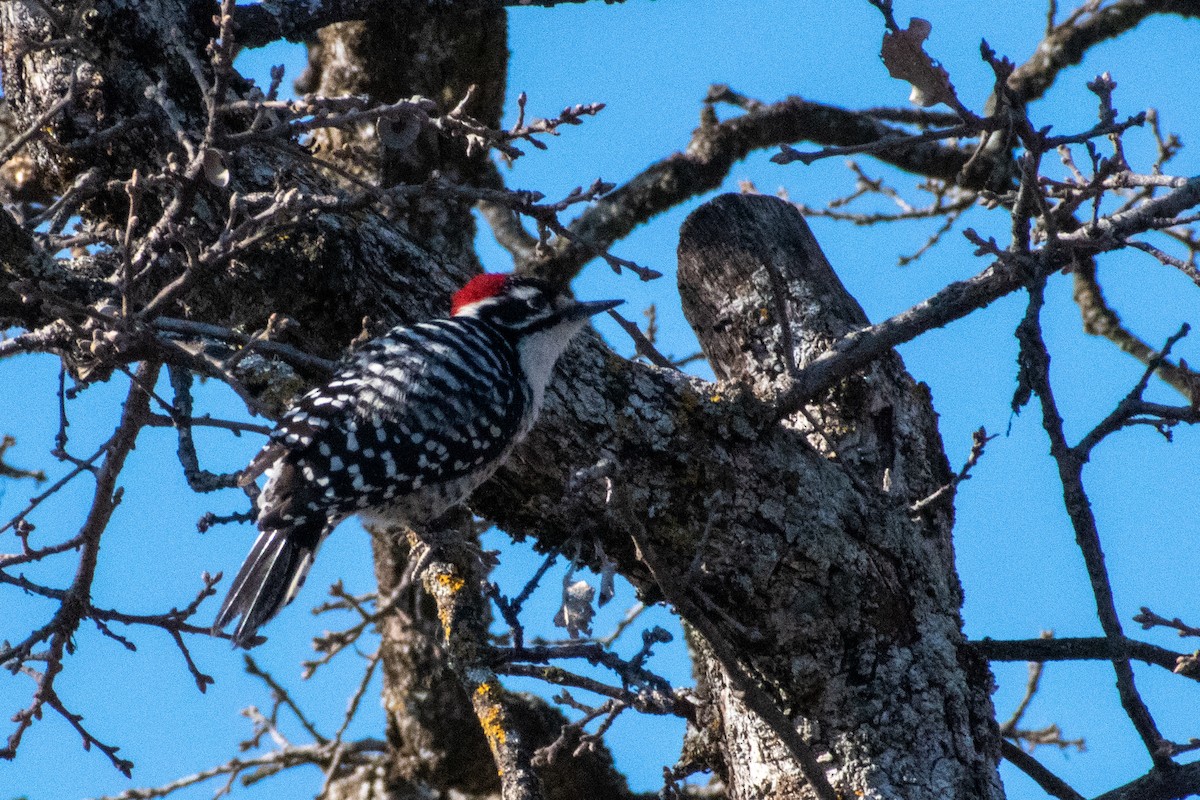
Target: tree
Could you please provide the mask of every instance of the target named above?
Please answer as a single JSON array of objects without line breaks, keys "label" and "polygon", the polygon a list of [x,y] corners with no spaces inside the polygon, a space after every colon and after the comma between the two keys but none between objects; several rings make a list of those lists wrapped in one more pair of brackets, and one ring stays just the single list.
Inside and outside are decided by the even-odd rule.
[{"label": "tree", "polygon": [[[124,772],[131,763],[56,691],[84,622],[124,644],[144,625],[167,632],[201,691],[212,681],[191,654],[216,576],[167,614],[136,614],[92,599],[128,453],[152,426],[177,430],[179,464],[193,490],[231,493],[237,476],[202,469],[193,437],[204,426],[260,435],[261,423],[194,414],[194,377],[223,383],[253,412],[270,418],[358,337],[443,311],[445,295],[477,270],[472,209],[476,206],[519,266],[565,286],[591,260],[647,281],[657,273],[609,251],[639,224],[723,183],[733,164],[754,150],[775,149],[780,165],[861,153],[925,179],[931,205],[889,213],[847,211],[843,202],[806,212],[868,224],[923,217],[941,221],[930,247],[967,211],[983,205],[1005,222],[994,234],[965,230],[985,265],[908,310],[874,325],[838,281],[795,206],[763,195],[723,195],[697,208],[679,230],[679,297],[717,382],[688,375],[627,320],[639,357],[623,360],[594,336],[565,358],[543,422],[512,462],[471,500],[477,517],[604,577],[621,574],[647,603],[668,603],[685,622],[698,685],[680,690],[656,675],[646,657],[665,635],[650,628],[640,651],[625,659],[585,636],[556,645],[525,641],[522,592],[508,597],[490,583],[471,515],[457,514],[435,530],[372,532],[378,591],[362,596],[335,585],[331,606],[358,616],[351,628],[320,637],[310,673],[352,653],[370,627],[382,636],[352,696],[351,718],[376,670],[382,671],[387,730],[362,739],[323,735],[302,716],[313,741],[218,766],[211,774],[260,777],[302,763],[322,768],[324,795],[408,797],[431,790],[511,797],[631,797],[596,735],[623,711],[682,716],[690,733],[663,792],[683,793],[686,776],[711,771],[726,796],[1000,797],[997,763],[1004,756],[1057,797],[1080,796],[1017,745],[1034,741],[1018,722],[996,724],[988,660],[1111,660],[1121,704],[1154,765],[1112,797],[1179,797],[1200,789],[1200,770],[1173,760],[1188,748],[1165,739],[1134,683],[1133,659],[1193,675],[1194,658],[1125,637],[1082,473],[1097,444],[1132,424],[1170,429],[1196,420],[1193,371],[1168,357],[1187,328],[1155,349],[1124,326],[1105,301],[1096,264],[1111,252],[1135,247],[1196,281],[1193,223],[1200,181],[1165,174],[1179,147],[1145,115],[1118,116],[1108,75],[1091,81],[1100,119],[1079,130],[1048,130],[1031,121],[1032,110],[1069,63],[1154,15],[1197,16],[1194,3],[1111,1],[1050,18],[1036,57],[1019,66],[982,47],[995,86],[986,108],[963,103],[945,71],[923,51],[928,24],[900,24],[882,1],[883,63],[924,108],[854,110],[792,98],[771,105],[713,86],[690,144],[616,187],[598,181],[556,202],[506,188],[489,152],[507,156],[601,110],[584,104],[547,118],[500,129],[507,51],[502,4],[362,3],[247,6],[113,0],[92,6],[14,1],[1,7],[4,94],[9,113],[0,320],[23,331],[0,344],[0,355],[54,353],[77,388],[111,380],[127,388],[117,431],[91,455],[72,452],[64,412],[55,453],[67,468],[63,482],[91,474],[96,488],[74,536],[50,542],[32,528],[39,500],[7,524],[20,552],[0,557],[0,583],[49,601],[50,615],[22,620],[0,660],[34,685],[1,754],[13,758],[36,720],[52,711]],[[954,493],[990,440],[982,428],[961,471],[949,468],[929,398],[891,349],[1013,294],[1024,298],[1014,409],[1040,415],[1104,635],[1082,639],[967,642],[951,537]],[[1145,364],[1125,398],[1102,420],[1069,437],[1052,386],[1044,297],[1069,272],[1085,324]],[[279,100],[280,74],[264,92],[233,70],[235,50],[282,38],[310,42],[302,100]],[[562,686],[574,723],[546,702],[505,689],[503,676],[527,676]],[[572,634],[586,634],[592,599],[580,585],[565,582],[560,616]],[[1130,165],[1124,135],[1150,123],[1158,144],[1157,162]],[[256,717],[256,741],[276,733],[288,692],[250,660],[276,697],[274,712]],[[71,577],[62,585],[24,574],[24,567],[70,561]],[[892,188],[858,170],[857,196],[896,196]],[[582,657],[607,669],[607,681],[559,665]],[[1184,401],[1146,400],[1152,379],[1171,386]],[[1146,609],[1137,621],[1193,631]]]}]

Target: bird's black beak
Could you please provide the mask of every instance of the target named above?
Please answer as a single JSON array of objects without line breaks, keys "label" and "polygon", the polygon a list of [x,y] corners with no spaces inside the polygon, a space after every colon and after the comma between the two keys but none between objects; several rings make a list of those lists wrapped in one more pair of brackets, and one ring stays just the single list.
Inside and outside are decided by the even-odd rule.
[{"label": "bird's black beak", "polygon": [[625,301],[619,300],[613,300],[578,302],[573,306],[569,307],[562,312],[564,318],[573,320],[577,320],[593,316],[621,305]]}]

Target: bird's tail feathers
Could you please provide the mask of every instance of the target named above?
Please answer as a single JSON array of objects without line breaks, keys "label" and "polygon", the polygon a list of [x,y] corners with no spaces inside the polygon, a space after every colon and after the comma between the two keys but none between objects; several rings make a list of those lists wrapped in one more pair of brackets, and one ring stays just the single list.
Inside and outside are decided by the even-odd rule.
[{"label": "bird's tail feathers", "polygon": [[322,521],[317,524],[326,529],[317,532],[294,527],[279,529],[268,528],[261,531],[235,579],[213,625],[214,633],[224,629],[234,618],[241,618],[231,637],[235,647],[247,647],[255,641],[257,629],[275,616],[285,606],[292,601],[303,584],[320,543],[328,532],[328,526]]}]

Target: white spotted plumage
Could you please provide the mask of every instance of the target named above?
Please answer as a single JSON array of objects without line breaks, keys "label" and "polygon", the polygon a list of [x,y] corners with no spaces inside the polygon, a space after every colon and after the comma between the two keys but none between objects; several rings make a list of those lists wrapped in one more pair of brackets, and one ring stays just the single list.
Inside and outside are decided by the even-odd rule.
[{"label": "white spotted plumage", "polygon": [[231,639],[240,647],[253,642],[257,629],[294,598],[321,542],[344,517],[354,514],[376,523],[418,525],[439,517],[494,473],[533,425],[557,359],[591,315],[615,306],[618,302],[578,303],[554,292],[541,281],[510,276],[479,275],[454,297],[454,316],[395,329],[356,350],[328,383],[307,393],[285,414],[267,444],[243,474],[246,481],[265,473],[267,480],[258,501],[259,536],[233,584],[213,627],[218,629],[241,617]]}]

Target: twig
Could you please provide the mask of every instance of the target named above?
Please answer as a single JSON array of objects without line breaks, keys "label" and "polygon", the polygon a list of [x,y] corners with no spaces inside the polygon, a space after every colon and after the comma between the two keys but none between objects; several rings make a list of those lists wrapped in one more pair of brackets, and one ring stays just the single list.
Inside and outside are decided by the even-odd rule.
[{"label": "twig", "polygon": [[79,732],[86,748],[95,744],[119,770],[128,776],[133,764],[115,755],[116,748],[102,744],[81,725],[79,716],[69,713],[57,698],[54,687],[55,678],[63,670],[63,659],[69,642],[87,614],[92,586],[97,565],[101,538],[121,497],[121,491],[115,486],[126,458],[133,448],[148,411],[148,399],[140,384],[152,385],[159,370],[159,365],[147,363],[138,368],[139,382],[131,382],[118,427],[111,438],[102,448],[105,458],[96,475],[96,485],[91,506],[79,533],[80,545],[79,563],[73,582],[64,594],[58,610],[51,621],[16,647],[6,647],[0,657],[0,662],[25,661],[39,641],[50,640],[46,671],[38,679],[38,687],[32,704],[14,718],[16,725],[5,747],[0,748],[0,758],[11,759],[15,757],[24,733],[41,714],[42,706],[48,705],[62,715]]},{"label": "twig", "polygon": [[237,486],[240,475],[238,472],[220,475],[200,468],[192,430],[192,420],[193,402],[191,394],[192,377],[189,371],[173,366],[169,370],[170,383],[174,392],[174,402],[170,408],[172,421],[177,432],[178,442],[177,455],[189,486],[195,492],[204,493]]},{"label": "twig", "polygon": [[153,322],[153,327],[164,332],[192,336],[211,338],[245,345],[264,355],[275,357],[299,369],[305,374],[313,377],[326,378],[333,373],[337,364],[331,360],[312,355],[286,344],[259,339],[221,326],[205,323],[159,316]]},{"label": "twig", "polygon": [[660,353],[654,345],[642,332],[635,323],[627,319],[611,308],[607,313],[630,337],[634,341],[636,355],[644,357],[654,365],[664,369],[676,369],[676,365]]},{"label": "twig", "polygon": [[[632,705],[637,703],[638,697],[635,693],[606,684],[598,680],[573,673],[557,666],[545,666],[525,664],[507,664],[496,667],[498,674],[535,678],[549,684],[573,687],[625,702]],[[648,713],[669,713],[656,706],[641,708]]]},{"label": "twig", "polygon": [[[1073,297],[1080,310],[1084,329],[1089,334],[1103,336],[1144,364],[1149,363],[1155,356],[1155,350],[1136,336],[1123,325],[1119,316],[1109,305],[1097,280],[1095,266],[1078,267],[1073,273],[1074,283]],[[1200,375],[1164,359],[1158,368],[1158,376],[1189,401],[1198,394],[1196,388],[1200,383]]]},{"label": "twig", "polygon": [[619,639],[632,623],[637,620],[648,607],[645,603],[639,601],[632,606],[610,634],[606,637],[597,640],[604,648],[611,648],[614,643]]},{"label": "twig", "polygon": [[[388,195],[393,198],[402,197],[415,191],[429,192],[502,205],[523,216],[527,216],[536,223],[540,238],[535,248],[535,260],[544,266],[560,257],[560,250],[568,246],[587,252],[587,258],[602,257],[618,275],[623,268],[634,272],[641,281],[649,281],[661,277],[662,273],[609,253],[604,244],[594,241],[581,231],[575,223],[565,227],[559,220],[557,214],[573,205],[593,202],[608,194],[613,188],[612,184],[597,180],[587,187],[576,187],[564,198],[553,203],[539,203],[544,196],[538,192],[489,189],[463,186],[440,181],[428,181],[419,187],[400,187],[389,190]],[[557,236],[563,245],[557,248],[551,244],[551,234]],[[570,281],[555,275],[563,285]]]},{"label": "twig", "polygon": [[[1000,725],[1000,735],[1012,738],[1017,727],[1037,692],[1039,688],[1041,676],[1044,670],[1044,662],[1032,661],[1028,663],[1028,677],[1024,696],[1012,713],[1009,719]],[[1052,638],[1044,632],[1042,638]]]},{"label": "twig", "polygon": [[[1040,314],[1044,301],[1044,282],[1035,282],[1029,289],[1030,300],[1025,317],[1018,327],[1017,336],[1020,346],[1021,373],[1041,403],[1043,425],[1050,439],[1051,454],[1057,464],[1064,495],[1064,502],[1084,558],[1100,622],[1106,637],[1118,641],[1125,639],[1115,605],[1094,515],[1082,479],[1083,460],[1079,451],[1068,444],[1049,378],[1049,358],[1041,332]],[[1173,763],[1161,750],[1162,737],[1148,709],[1136,689],[1133,671],[1128,658],[1113,658],[1113,663],[1121,703],[1156,765],[1163,768]]]},{"label": "twig", "polygon": [[[1000,640],[984,639],[971,642],[971,646],[990,661],[1037,661],[1112,660],[1122,658],[1131,658],[1175,672],[1181,660],[1189,658],[1183,654],[1147,643],[1129,639],[1117,641],[1104,637],[1082,637],[1076,638],[1034,639],[1024,640]],[[1194,679],[1200,679],[1197,675],[1188,675]],[[1135,621],[1141,621],[1135,616]]]},{"label": "twig", "polygon": [[225,515],[218,515],[213,512],[206,512],[197,522],[197,530],[201,533],[205,533],[215,525],[238,523],[247,523],[255,521],[257,517],[257,512],[253,508],[245,512],[235,512]]},{"label": "twig", "polygon": [[1134,616],[1133,620],[1141,626],[1144,631],[1160,626],[1167,627],[1175,629],[1180,637],[1189,637],[1200,636],[1200,629],[1186,624],[1178,617],[1169,620],[1157,614],[1147,607],[1142,606],[1139,614]]},{"label": "twig", "polygon": [[789,145],[780,145],[779,151],[769,159],[774,163],[784,165],[797,161],[809,165],[826,158],[860,154],[880,154],[924,144],[952,139],[958,139],[974,135],[983,130],[978,124],[959,124],[951,128],[926,131],[916,134],[896,134],[858,145],[832,146],[816,151],[799,151]]},{"label": "twig", "polygon": [[1001,739],[1001,755],[1007,760],[1035,781],[1045,792],[1059,800],[1084,800],[1083,796],[1076,791],[1060,778],[1054,775],[1032,756],[1007,740]]},{"label": "twig", "polygon": [[269,687],[275,700],[288,708],[315,742],[322,745],[331,741],[318,732],[313,724],[300,709],[293,700],[287,690],[274,679],[272,675],[261,668],[249,653],[243,653],[245,671],[250,675],[259,678]]},{"label": "twig", "polygon": [[510,630],[514,647],[520,648],[524,646],[524,627],[521,623],[519,616],[524,604],[532,594],[546,573],[556,562],[559,553],[555,550],[547,555],[541,564],[516,597],[510,600],[504,597],[495,584],[489,584],[488,593],[497,607]]},{"label": "twig", "polygon": [[996,438],[998,435],[987,435],[986,428],[982,426],[972,434],[972,447],[969,455],[961,470],[951,478],[950,482],[944,485],[928,496],[910,506],[910,512],[916,515],[926,508],[944,499],[952,499],[956,493],[958,485],[964,481],[970,479],[970,472],[977,463],[983,454],[987,443]]},{"label": "twig", "polygon": [[0,477],[7,477],[16,479],[25,478],[30,478],[40,483],[47,479],[44,471],[23,469],[11,466],[4,461],[4,455],[10,447],[16,444],[16,439],[10,435],[4,435],[0,441]]},{"label": "twig", "polygon": [[1195,405],[1176,408],[1146,403],[1142,398],[1151,378],[1164,362],[1175,345],[1190,332],[1190,326],[1185,323],[1178,332],[1168,338],[1162,350],[1151,357],[1141,378],[1110,414],[1080,440],[1074,449],[1074,457],[1082,462],[1087,460],[1092,450],[1107,436],[1133,424],[1153,424],[1165,433],[1170,426],[1180,422],[1200,422],[1200,412]]},{"label": "twig", "polygon": [[493,648],[491,656],[496,665],[515,664],[520,662],[543,663],[575,658],[582,658],[594,665],[602,666],[620,676],[624,684],[639,688],[642,703],[671,708],[676,705],[673,691],[668,681],[639,665],[624,659],[609,650],[602,643],[574,641],[563,644],[502,648]]},{"label": "twig", "polygon": [[[103,797],[96,800],[154,800],[219,776],[229,776],[229,786],[243,772],[273,767],[282,768],[304,764],[314,764],[325,768],[332,756],[332,744],[314,744],[282,748],[259,757],[248,759],[232,759],[218,766],[192,774],[158,787],[129,789],[117,795]],[[388,744],[382,740],[368,739],[350,743],[343,743],[342,752],[343,764],[353,756],[352,763],[362,763],[373,754],[382,754],[388,751]]]},{"label": "twig", "polygon": [[26,144],[35,137],[47,133],[49,122],[74,101],[77,79],[77,75],[73,72],[70,78],[67,92],[42,113],[37,119],[22,132],[10,140],[0,151],[0,164],[6,163]]}]

